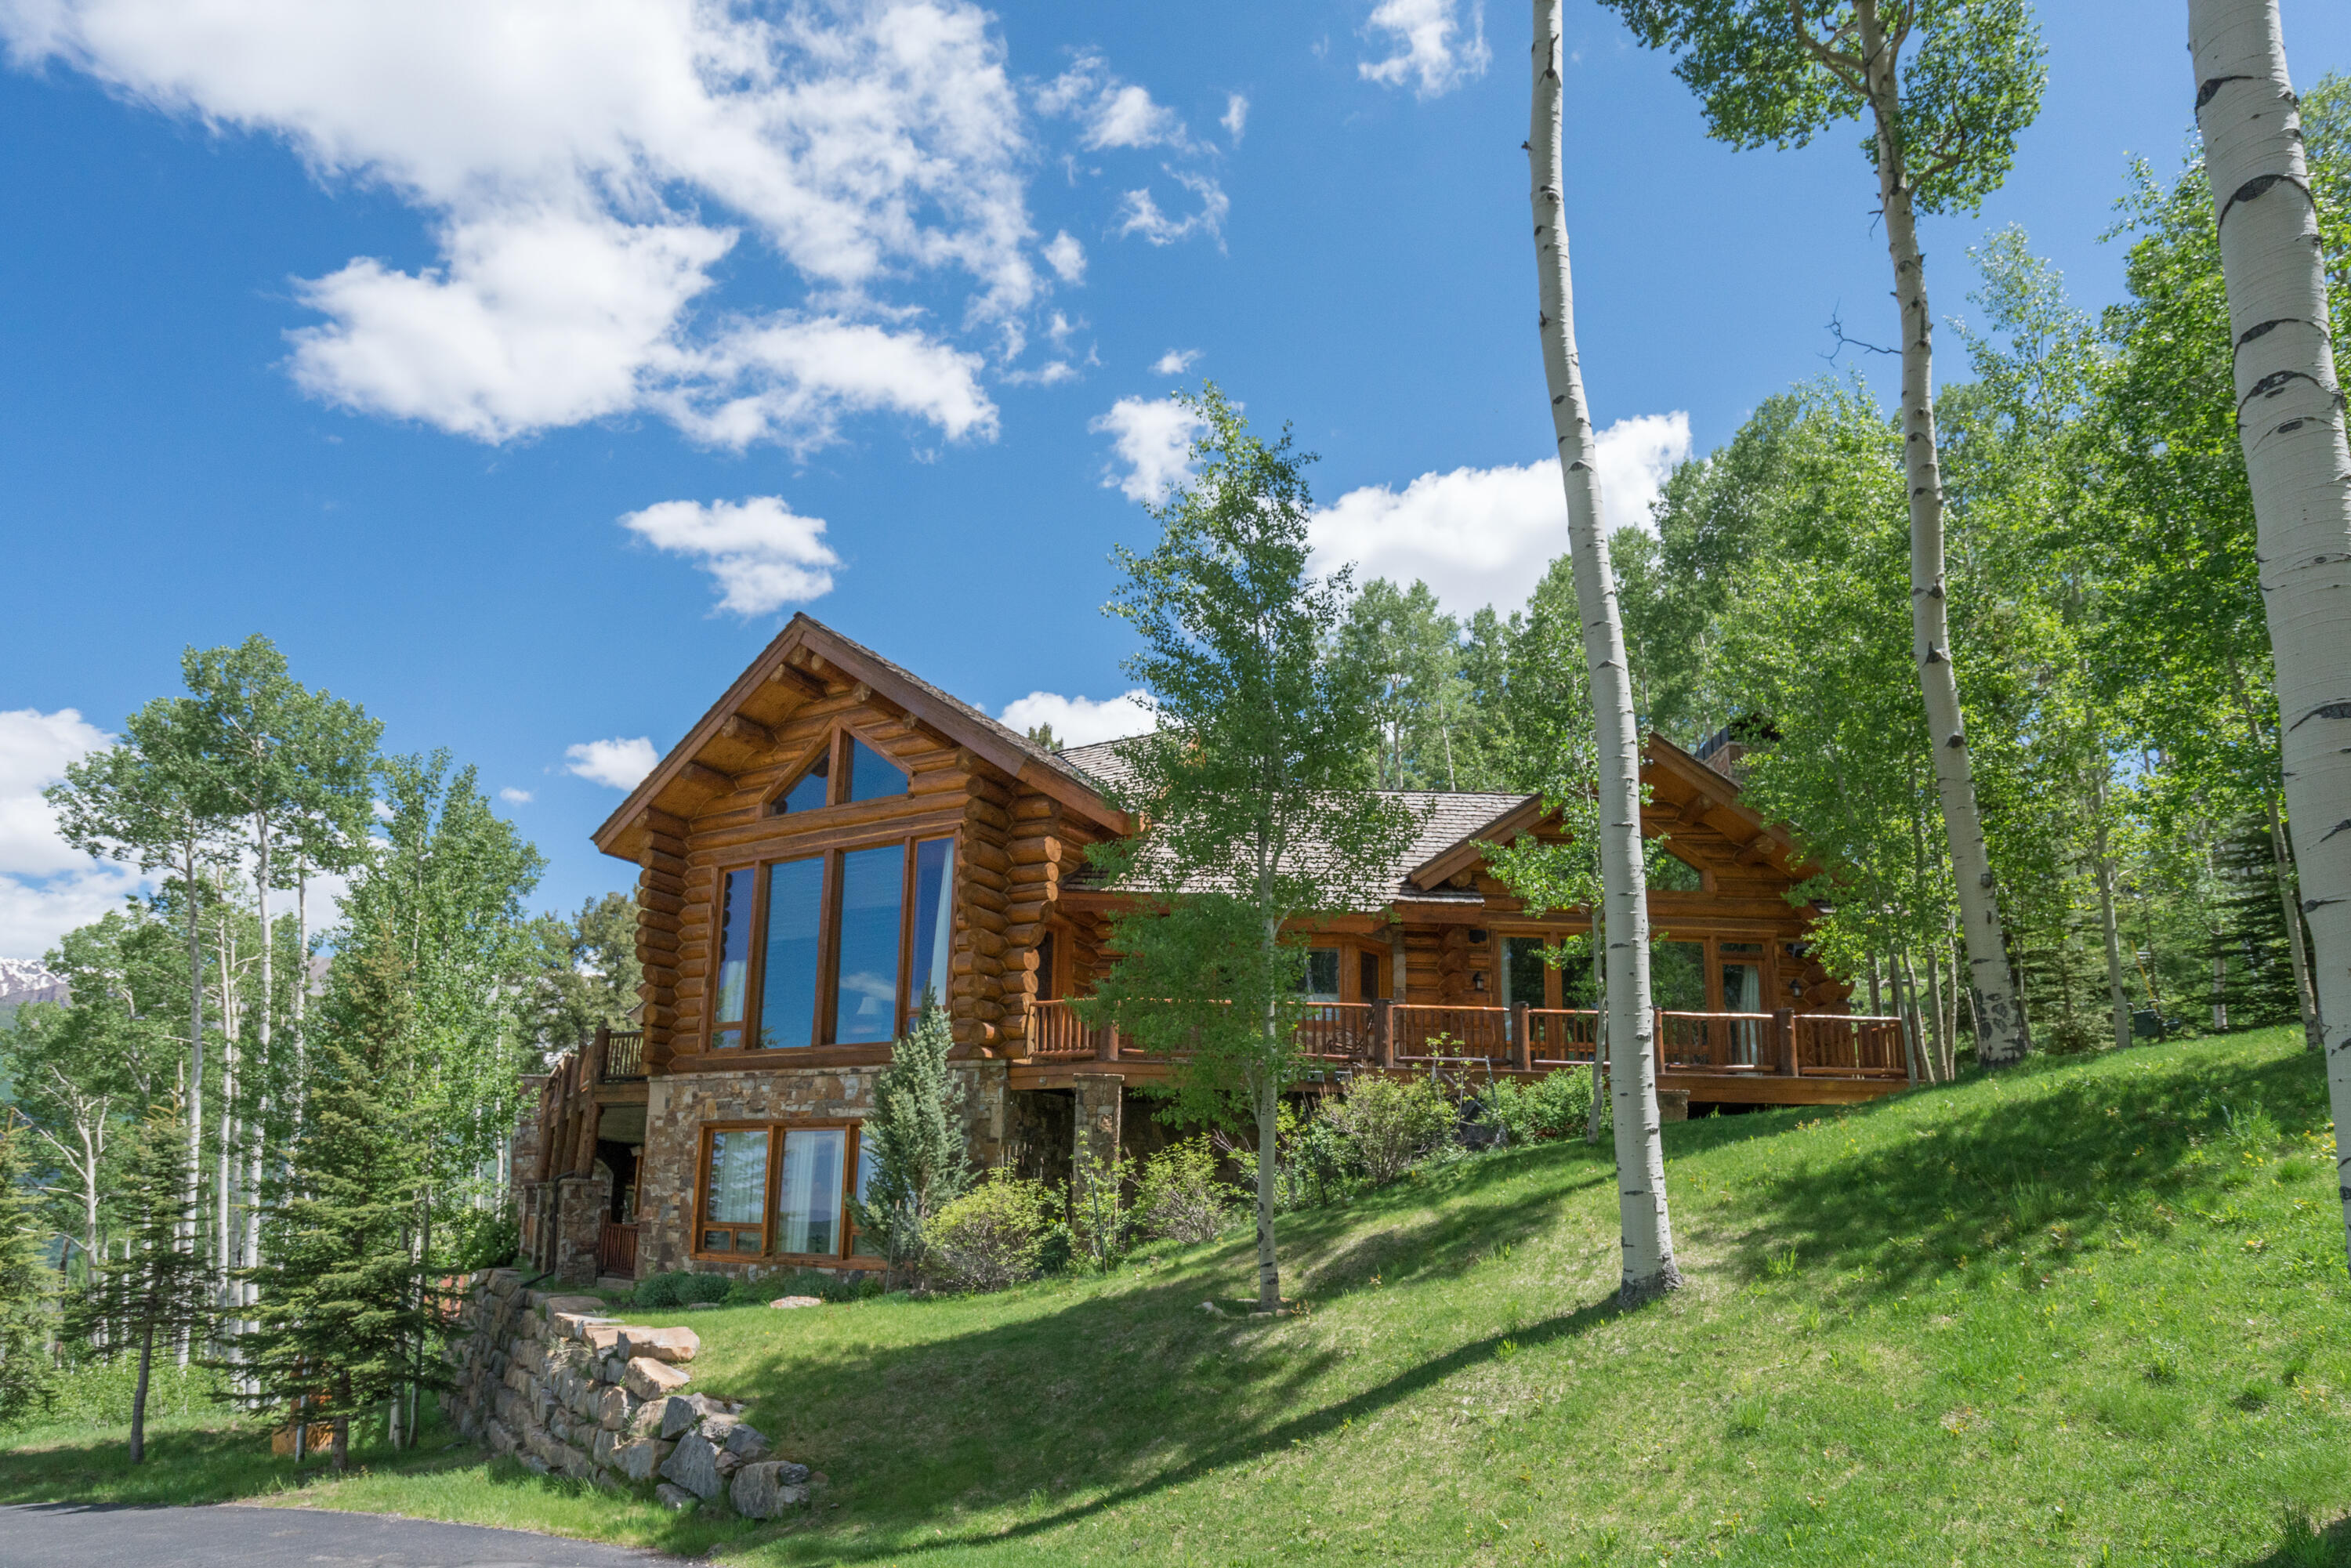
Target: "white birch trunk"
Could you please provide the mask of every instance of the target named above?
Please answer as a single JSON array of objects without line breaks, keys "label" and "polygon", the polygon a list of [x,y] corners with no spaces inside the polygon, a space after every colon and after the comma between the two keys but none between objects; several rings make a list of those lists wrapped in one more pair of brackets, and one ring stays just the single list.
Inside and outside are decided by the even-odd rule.
[{"label": "white birch trunk", "polygon": [[[241,1251],[247,1268],[258,1265],[262,1172],[262,1145],[267,1134],[268,1075],[275,1064],[272,1050],[275,1007],[274,966],[274,934],[270,918],[271,827],[266,812],[255,813],[257,909],[260,924],[260,1003],[256,1040],[260,1071],[260,1091],[248,1155]],[[236,1284],[236,1304],[248,1309],[257,1301],[257,1286],[248,1280]]]},{"label": "white birch trunk", "polygon": [[1931,324],[1907,167],[1896,137],[1899,99],[1895,55],[1874,6],[1856,7],[1876,130],[1882,209],[1901,323],[1902,414],[1911,531],[1911,591],[1914,654],[1924,696],[1937,788],[1959,903],[1974,1015],[1981,1026],[1976,1042],[1979,1065],[1997,1067],[2020,1061],[2030,1048],[2026,1017],[2011,977],[1988,850],[1981,829],[1949,641],[1945,579],[1944,507],[1933,400]]},{"label": "white birch trunk", "polygon": [[1570,547],[1595,723],[1599,782],[1598,821],[1606,927],[1610,1069],[1623,1251],[1621,1299],[1631,1304],[1679,1286],[1665,1183],[1656,1086],[1645,871],[1640,831],[1639,741],[1615,586],[1601,517],[1593,434],[1574,340],[1571,266],[1562,211],[1559,0],[1533,0],[1532,109],[1529,144],[1533,176],[1531,201],[1538,268],[1542,355],[1569,517]]},{"label": "white birch trunk", "polygon": [[2104,789],[2101,785],[2095,798],[2096,824],[2094,845],[2097,891],[2099,896],[2115,1043],[2118,1049],[2129,1046],[2131,1040],[2129,1000],[2122,967],[2120,940],[2114,892],[2114,866],[2109,845],[2109,835],[2104,814]]},{"label": "white birch trunk", "polygon": [[2264,800],[2273,852],[2274,880],[2287,932],[2306,1048],[2314,1051],[2324,1050],[2324,1027],[2305,941],[2301,911],[2295,891],[2296,878],[2289,841],[2275,790],[2264,790]]},{"label": "white birch trunk", "polygon": [[2197,100],[2230,309],[2239,430],[2252,496],[2262,588],[2273,654],[2284,791],[2304,914],[2309,922],[2313,978],[2338,1147],[2338,1186],[2351,1238],[2351,450],[2332,350],[2323,253],[2275,0],[2189,0],[2189,15]]}]

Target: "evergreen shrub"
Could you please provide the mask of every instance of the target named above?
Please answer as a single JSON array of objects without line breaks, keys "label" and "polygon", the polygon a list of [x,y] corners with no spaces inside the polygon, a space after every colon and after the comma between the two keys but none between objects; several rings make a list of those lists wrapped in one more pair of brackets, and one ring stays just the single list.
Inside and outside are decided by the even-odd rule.
[{"label": "evergreen shrub", "polygon": [[679,1271],[655,1274],[638,1283],[631,1302],[637,1307],[675,1308],[696,1303],[725,1301],[733,1291],[734,1281],[726,1275]]}]

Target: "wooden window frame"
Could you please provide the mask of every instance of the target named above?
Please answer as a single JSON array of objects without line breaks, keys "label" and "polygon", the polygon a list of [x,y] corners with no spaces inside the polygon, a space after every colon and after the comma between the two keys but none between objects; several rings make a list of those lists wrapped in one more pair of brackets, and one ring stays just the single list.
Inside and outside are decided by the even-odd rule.
[{"label": "wooden window frame", "polygon": [[[947,842],[954,856],[961,838],[957,832],[899,827],[809,854],[784,854],[747,862],[733,862],[711,867],[710,895],[714,911],[723,912],[726,878],[736,871],[752,870],[751,915],[742,1021],[724,1026],[737,1034],[737,1045],[718,1046],[715,1007],[705,1007],[698,1030],[701,1054],[712,1060],[789,1060],[757,1044],[760,1030],[771,873],[774,866],[820,860],[816,991],[809,1047],[774,1049],[777,1052],[862,1051],[887,1048],[892,1040],[842,1042],[828,1038],[837,1028],[839,933],[845,857],[851,853],[898,845],[903,852],[893,1040],[911,1025],[911,993],[919,852],[925,843]],[[942,985],[952,977],[934,977]]]},{"label": "wooden window frame", "polygon": [[[780,1120],[730,1120],[705,1123],[699,1130],[688,1255],[698,1262],[873,1270],[884,1267],[883,1259],[853,1255],[857,1227],[850,1208],[861,1157],[862,1117],[812,1117]],[[837,1129],[844,1129],[840,1247],[831,1254],[773,1252],[785,1137],[791,1132]],[[714,1134],[764,1131],[768,1137],[758,1252],[708,1251],[702,1247]],[[739,1230],[746,1227],[731,1224],[726,1228]]]},{"label": "wooden window frame", "polygon": [[[914,771],[898,763],[875,738],[846,717],[835,719],[823,739],[805,751],[798,763],[762,800],[760,816],[803,820],[854,803],[847,798],[852,785],[852,738],[862,742],[868,749],[907,779],[906,795],[913,795]],[[801,781],[820,758],[828,762],[826,798],[822,805],[794,813],[778,810],[778,807]]]}]

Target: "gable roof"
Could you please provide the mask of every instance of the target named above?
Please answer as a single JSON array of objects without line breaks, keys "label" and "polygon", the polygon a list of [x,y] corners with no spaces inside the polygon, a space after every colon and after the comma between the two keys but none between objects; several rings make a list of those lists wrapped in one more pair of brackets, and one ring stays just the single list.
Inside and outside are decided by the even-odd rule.
[{"label": "gable roof", "polygon": [[881,700],[1007,776],[1040,791],[1118,834],[1131,831],[1130,819],[1105,799],[1092,777],[994,718],[804,613],[798,612],[591,836],[600,851],[634,860],[647,832],[657,826],[672,831],[710,791],[696,780],[711,770],[696,759],[753,695],[770,685],[780,685],[804,703],[841,686]]}]

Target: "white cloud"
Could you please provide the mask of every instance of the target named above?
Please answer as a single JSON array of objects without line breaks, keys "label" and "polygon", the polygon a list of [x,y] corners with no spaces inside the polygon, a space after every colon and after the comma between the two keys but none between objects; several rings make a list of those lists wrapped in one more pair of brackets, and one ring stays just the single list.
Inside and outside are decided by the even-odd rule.
[{"label": "white cloud", "polygon": [[[1358,580],[1382,576],[1402,582],[1425,580],[1447,609],[1461,615],[1490,603],[1503,614],[1522,607],[1550,563],[1567,549],[1565,505],[1556,458],[1522,465],[1423,474],[1400,491],[1383,486],[1358,488],[1317,512],[1311,526],[1316,571],[1328,571],[1350,561],[1358,563]],[[1598,434],[1596,462],[1604,524],[1610,529],[1651,526],[1649,511],[1673,465],[1687,456],[1690,446],[1687,415],[1678,412],[1625,419]]]},{"label": "white cloud", "polygon": [[653,769],[659,758],[647,737],[591,741],[566,748],[569,773],[619,790],[632,789]]},{"label": "white cloud", "polygon": [[511,804],[530,804],[535,799],[535,792],[510,787],[499,789],[498,795],[499,799]]},{"label": "white cloud", "polygon": [[1061,280],[1071,285],[1081,284],[1087,265],[1082,245],[1065,231],[1057,231],[1053,239],[1043,247],[1044,258]]},{"label": "white cloud", "polygon": [[1188,136],[1183,121],[1173,110],[1153,99],[1146,89],[1126,82],[1110,70],[1102,53],[1089,49],[1077,53],[1070,68],[1038,92],[1037,104],[1045,114],[1068,117],[1079,123],[1081,145],[1091,151],[1186,145]]},{"label": "white cloud", "polygon": [[690,558],[714,577],[720,589],[718,608],[747,618],[771,613],[785,604],[815,599],[829,591],[839,559],[823,541],[824,521],[793,513],[785,500],[773,497],[751,497],[739,503],[667,501],[622,517],[621,524],[659,549]]},{"label": "white cloud", "polygon": [[1203,424],[1191,411],[1171,398],[1147,399],[1132,396],[1119,399],[1108,412],[1089,423],[1090,432],[1112,435],[1115,462],[1104,468],[1103,486],[1118,488],[1130,498],[1146,505],[1156,504],[1169,487],[1190,479],[1189,445]]},{"label": "white cloud", "polygon": [[1050,724],[1056,739],[1066,746],[1082,746],[1136,735],[1156,728],[1157,716],[1142,689],[1134,689],[1117,697],[1102,700],[1037,691],[1007,706],[1000,716],[1005,724],[1025,733],[1041,724]]},{"label": "white cloud", "polygon": [[1164,376],[1181,376],[1200,358],[1200,350],[1174,350],[1170,349],[1151,365],[1153,374]]},{"label": "white cloud", "polygon": [[68,707],[49,714],[28,708],[0,712],[0,956],[36,960],[68,931],[99,918],[141,887],[142,881],[133,869],[88,857],[65,842],[57,814],[40,791],[63,779],[67,766],[110,744],[112,738]]},{"label": "white cloud", "polygon": [[657,400],[676,423],[701,440],[738,449],[766,438],[804,448],[831,440],[844,413],[892,411],[924,418],[952,439],[996,434],[998,412],[978,383],[981,359],[924,336],[831,318],[800,320],[772,318],[735,329],[695,357],[696,377]]},{"label": "white cloud", "polygon": [[[969,0],[903,0],[765,10],[680,0],[19,0],[0,6],[0,31],[19,68],[67,65],[159,111],[285,140],[323,177],[384,186],[430,221],[441,259],[411,274],[364,256],[295,289],[326,321],[294,334],[293,374],[324,400],[494,442],[635,409],[666,413],[701,439],[821,441],[838,413],[890,409],[934,423],[951,437],[992,434],[993,412],[967,377],[913,396],[865,400],[745,347],[767,333],[889,322],[901,356],[939,363],[953,352],[904,324],[914,303],[890,295],[917,286],[956,294],[967,326],[1022,312],[1040,291],[1023,182],[1031,153],[991,19]],[[808,288],[802,308],[775,319],[706,309],[715,265],[745,231],[776,253]],[[713,422],[707,411],[749,400],[753,415]]]},{"label": "white cloud", "polygon": [[1139,234],[1155,246],[1166,246],[1202,232],[1213,238],[1221,236],[1221,225],[1229,210],[1229,201],[1213,175],[1169,167],[1165,172],[1200,200],[1200,209],[1181,220],[1171,219],[1161,209],[1147,186],[1124,192],[1121,204],[1122,217],[1117,231],[1121,236]]},{"label": "white cloud", "polygon": [[1235,93],[1228,95],[1227,111],[1218,121],[1227,131],[1236,148],[1241,141],[1249,108],[1249,100],[1243,94]]},{"label": "white cloud", "polygon": [[1366,30],[1386,34],[1390,54],[1381,60],[1358,63],[1362,78],[1394,87],[1412,83],[1416,96],[1426,99],[1438,96],[1484,73],[1491,58],[1482,31],[1482,5],[1469,0],[1467,28],[1462,23],[1460,0],[1380,0],[1367,20]]}]

